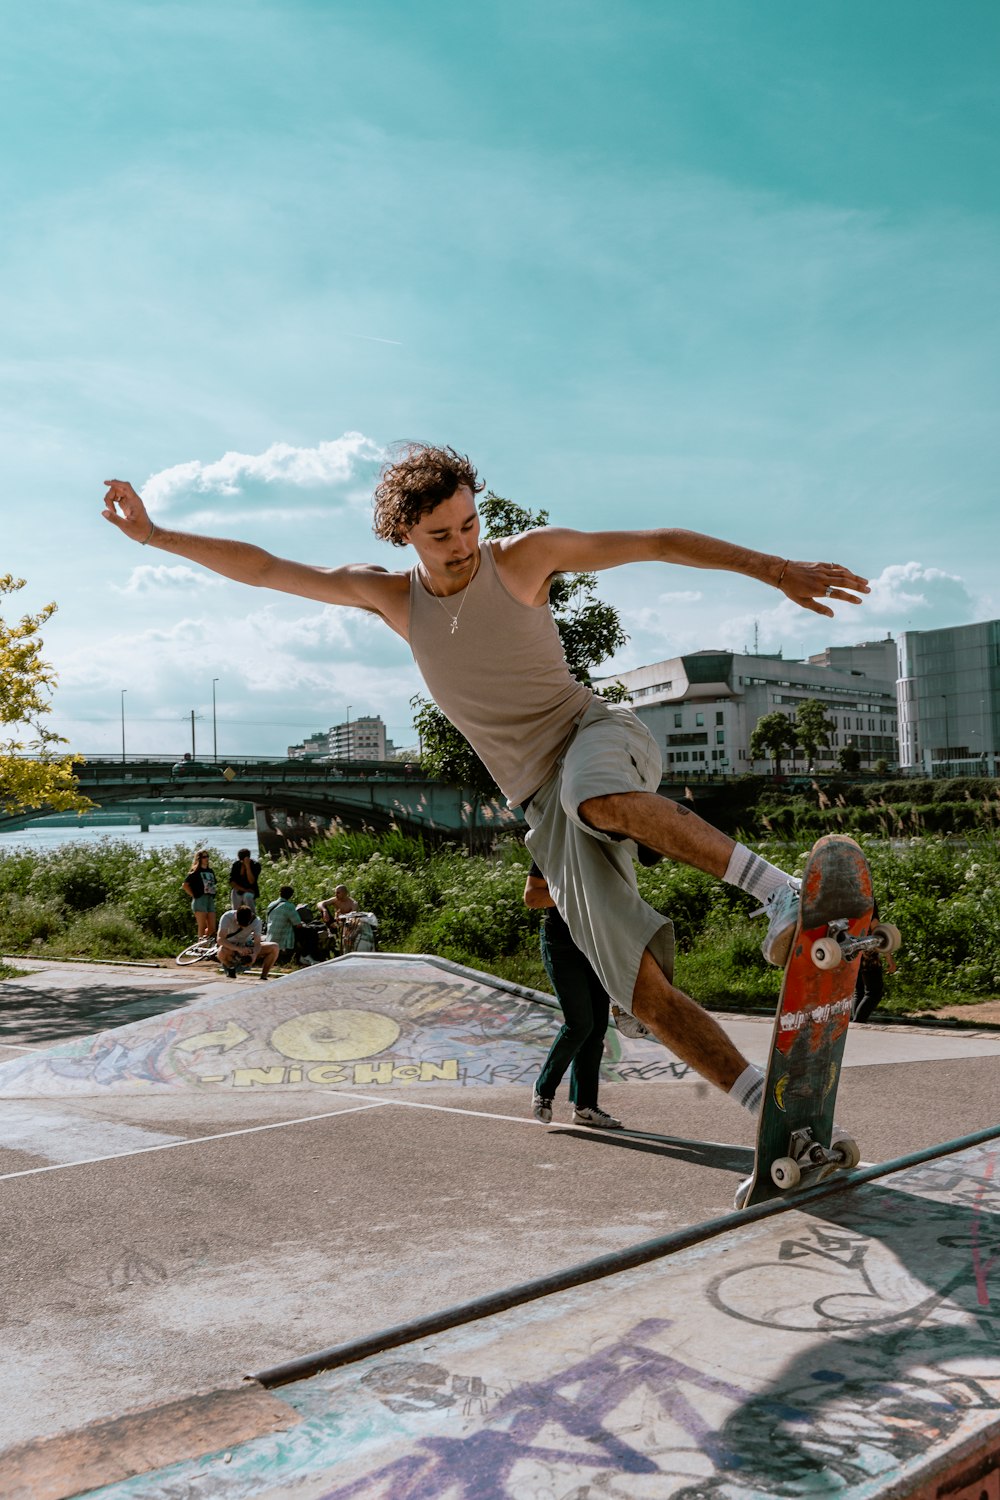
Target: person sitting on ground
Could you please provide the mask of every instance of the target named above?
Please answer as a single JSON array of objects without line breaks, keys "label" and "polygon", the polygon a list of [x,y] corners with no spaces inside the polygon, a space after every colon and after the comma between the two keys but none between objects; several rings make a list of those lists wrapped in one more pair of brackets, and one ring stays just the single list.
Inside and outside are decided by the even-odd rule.
[{"label": "person sitting on ground", "polygon": [[341,920],[360,910],[359,905],[351,896],[345,884],[338,884],[332,897],[320,900],[317,904],[320,915],[331,935],[338,950],[344,951],[343,944],[344,929]]},{"label": "person sitting on ground", "polygon": [[314,953],[310,951],[314,935],[303,919],[293,900],[295,888],[284,884],[279,891],[279,898],[268,905],[266,913],[266,939],[278,945],[278,963],[287,964],[297,958],[302,964],[311,965],[316,961]]},{"label": "person sitting on ground", "polygon": [[259,878],[261,871],[261,864],[252,858],[251,852],[247,847],[238,851],[237,858],[230,869],[231,906],[234,911],[244,905],[248,906],[256,914],[256,903],[259,893]]},{"label": "person sitting on ground", "polygon": [[191,900],[191,909],[195,919],[198,942],[206,941],[214,936],[216,929],[216,901],[217,879],[210,863],[210,853],[205,850],[198,850],[195,855],[192,864],[181,887]]},{"label": "person sitting on ground", "polygon": [[533,1090],[532,1114],[541,1124],[551,1123],[555,1094],[568,1066],[570,1070],[569,1100],[573,1106],[572,1123],[607,1129],[622,1129],[622,1122],[598,1106],[599,1073],[610,1012],[610,998],[590,962],[573,941],[567,925],[557,909],[541,870],[532,862],[522,897],[529,908],[543,911],[540,944],[543,964],[565,1018],[552,1044]]},{"label": "person sitting on ground", "polygon": [[224,912],[219,922],[218,937],[219,958],[223,968],[229,978],[236,978],[238,971],[247,969],[259,961],[262,966],[261,979],[266,980],[278,956],[277,943],[262,940],[262,923],[249,907],[244,905],[237,910]]},{"label": "person sitting on ground", "polygon": [[318,902],[318,908],[324,921],[331,926],[340,918],[348,915],[359,910],[359,904],[351,896],[345,884],[337,884],[333,896]]}]

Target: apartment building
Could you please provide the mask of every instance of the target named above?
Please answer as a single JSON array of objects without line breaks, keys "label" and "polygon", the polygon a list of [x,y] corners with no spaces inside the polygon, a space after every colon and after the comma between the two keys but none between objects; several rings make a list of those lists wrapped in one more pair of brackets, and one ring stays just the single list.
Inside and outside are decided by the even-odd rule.
[{"label": "apartment building", "polygon": [[385,725],[380,716],[359,716],[308,737],[301,744],[289,746],[287,752],[289,759],[308,757],[366,761],[385,760],[392,754],[392,743],[387,740]]},{"label": "apartment building", "polygon": [[[614,681],[624,684],[634,709],[654,733],[663,752],[665,773],[687,775],[703,772],[729,774],[768,771],[772,763],[750,758],[750,738],[760,717],[777,710],[793,716],[800,701],[819,699],[835,728],[815,759],[815,770],[834,769],[840,749],[851,744],[859,753],[863,769],[884,758],[892,768],[897,764],[896,644],[891,638],[849,647],[833,647],[801,662],[774,656],[703,650],[594,680],[598,690]],[[800,753],[799,768],[807,769]]]}]

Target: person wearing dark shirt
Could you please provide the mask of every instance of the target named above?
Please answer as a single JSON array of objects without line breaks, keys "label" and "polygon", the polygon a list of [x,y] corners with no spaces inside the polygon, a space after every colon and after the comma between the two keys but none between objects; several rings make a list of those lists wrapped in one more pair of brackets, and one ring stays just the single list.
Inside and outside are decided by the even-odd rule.
[{"label": "person wearing dark shirt", "polygon": [[525,883],[524,904],[543,912],[540,940],[542,960],[565,1018],[534,1086],[531,1112],[540,1123],[550,1123],[555,1093],[566,1071],[570,1070],[569,1100],[573,1106],[572,1123],[607,1129],[621,1129],[622,1122],[598,1107],[599,1072],[610,1011],[610,999],[588,959],[573,942],[567,925],[557,909],[538,866],[533,863]]},{"label": "person wearing dark shirt", "polygon": [[191,900],[191,907],[196,923],[198,941],[214,936],[216,929],[216,900],[217,880],[210,864],[210,853],[202,849],[196,853],[192,864],[181,887]]},{"label": "person wearing dark shirt", "polygon": [[256,914],[256,903],[259,893],[260,863],[252,858],[250,849],[240,849],[230,871],[231,907],[235,911],[245,904]]}]

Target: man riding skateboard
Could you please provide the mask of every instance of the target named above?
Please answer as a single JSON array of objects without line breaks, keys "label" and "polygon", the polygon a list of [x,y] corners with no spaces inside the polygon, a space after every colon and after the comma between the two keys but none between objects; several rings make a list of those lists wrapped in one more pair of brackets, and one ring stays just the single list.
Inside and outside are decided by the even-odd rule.
[{"label": "man riding skateboard", "polygon": [[530,829],[526,840],[575,942],[587,955],[612,999],[644,1025],[680,1059],[752,1111],[759,1106],[762,1072],[747,1063],[715,1020],[672,984],[672,925],[638,895],[632,855],[640,844],[741,887],[759,899],[770,920],[763,950],[771,963],[783,964],[794,928],[797,891],[787,875],[683,807],[656,794],[662,769],[657,745],[636,714],[599,698],[569,672],[547,599],[555,575],[653,561],[738,573],[768,583],[804,608],[831,617],[827,598],[858,605],[868,582],[840,564],[797,562],[682,529],[590,532],[550,526],[493,541],[482,541],[474,496],[483,486],[470,462],[452,449],[413,445],[384,469],[375,493],[375,533],[396,546],[412,545],[418,561],[408,573],[365,564],[325,568],[275,557],[251,543],[166,530],[151,520],[137,491],[125,481],[107,481],[104,516],[130,538],[205,566],[236,581],[373,612],[408,643],[429,691],[444,713],[472,744],[513,806],[521,806]]}]

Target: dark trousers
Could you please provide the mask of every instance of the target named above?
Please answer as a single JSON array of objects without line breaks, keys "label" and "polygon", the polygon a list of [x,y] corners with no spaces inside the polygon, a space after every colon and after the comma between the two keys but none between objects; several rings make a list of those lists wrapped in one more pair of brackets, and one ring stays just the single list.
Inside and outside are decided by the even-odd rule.
[{"label": "dark trousers", "polygon": [[552,1099],[566,1071],[570,1069],[569,1101],[583,1109],[597,1106],[600,1066],[609,1019],[610,999],[588,959],[575,945],[565,929],[552,931],[543,924],[541,935],[541,957],[564,1016],[564,1022],[552,1045],[535,1086],[538,1095]]}]

